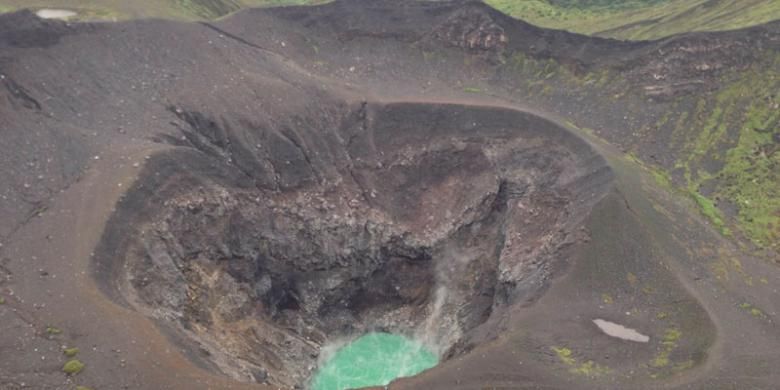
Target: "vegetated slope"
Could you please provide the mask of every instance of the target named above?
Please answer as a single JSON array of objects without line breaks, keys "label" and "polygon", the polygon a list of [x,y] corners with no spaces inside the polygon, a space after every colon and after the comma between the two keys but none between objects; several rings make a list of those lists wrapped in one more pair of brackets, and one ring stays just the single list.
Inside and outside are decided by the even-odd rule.
[{"label": "vegetated slope", "polygon": [[[780,100],[778,96],[780,60],[777,53],[778,23],[731,33],[691,34],[639,46],[626,52],[622,59],[587,59],[587,55],[577,56],[551,48],[540,57],[517,52],[508,57],[504,75],[518,74],[517,81],[534,96],[583,127],[595,128],[596,132],[655,168],[659,183],[682,191],[694,199],[701,211],[724,235],[743,234],[760,247],[777,249],[780,241],[780,152]],[[577,101],[587,103],[576,108]]]},{"label": "vegetated slope", "polygon": [[258,7],[323,3],[327,0],[135,0],[131,1],[117,0],[0,0],[0,12],[8,12],[25,8],[62,8],[76,11],[78,15],[72,20],[120,20],[142,18],[161,18],[185,20],[208,19],[214,19],[247,7]]},{"label": "vegetated slope", "polygon": [[557,6],[571,8],[628,8],[644,6],[660,3],[662,3],[669,0],[546,0],[551,4]]},{"label": "vegetated slope", "polygon": [[486,0],[487,3],[512,16],[544,27],[561,29],[585,34],[633,40],[662,38],[675,34],[693,31],[711,31],[735,29],[759,24],[780,19],[780,3],[773,0],[697,0],[675,1],[666,0],[646,1],[627,1],[614,0],[582,2],[549,0]]},{"label": "vegetated slope", "polygon": [[114,20],[134,18],[157,17],[174,18],[177,12],[172,6],[172,1],[133,1],[111,0],[58,0],[54,1],[44,0],[0,0],[0,10],[7,12],[28,8],[32,9],[49,8],[73,10],[79,14],[72,20]]},{"label": "vegetated slope", "polygon": [[254,7],[265,7],[322,4],[331,0],[167,0],[174,1],[177,11],[180,12],[183,18],[197,18],[212,19],[224,16],[243,8]]},{"label": "vegetated slope", "polygon": [[[773,0],[699,0],[681,1],[659,0],[593,0],[583,1],[561,0],[485,0],[486,3],[507,14],[543,27],[561,29],[584,34],[633,40],[661,38],[680,33],[695,31],[711,31],[737,29],[780,19],[780,3]],[[140,0],[132,1],[106,0],[0,0],[0,13],[25,8],[66,8],[76,10],[79,14],[73,20],[107,20],[156,17],[188,20],[217,18],[247,7],[263,7],[322,4],[331,0],[164,0],[160,1]]]}]

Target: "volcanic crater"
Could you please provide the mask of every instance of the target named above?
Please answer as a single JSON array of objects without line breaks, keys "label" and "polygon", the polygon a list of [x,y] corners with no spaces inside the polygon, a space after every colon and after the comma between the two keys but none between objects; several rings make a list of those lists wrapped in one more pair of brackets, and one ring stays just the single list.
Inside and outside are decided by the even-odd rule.
[{"label": "volcanic crater", "polygon": [[165,158],[153,159],[142,174],[157,179],[131,189],[117,212],[136,215],[134,233],[110,227],[101,250],[111,257],[96,256],[98,276],[115,299],[160,320],[180,332],[185,343],[198,346],[203,361],[240,380],[266,382],[282,386],[303,386],[315,370],[322,346],[371,331],[406,334],[422,340],[446,360],[500,334],[502,315],[508,307],[528,301],[540,294],[560,252],[576,240],[578,228],[589,207],[605,193],[611,174],[603,159],[582,140],[552,122],[527,113],[503,108],[411,102],[363,102],[332,111],[332,119],[296,118],[303,125],[294,129],[251,127],[252,118],[234,118],[222,124],[207,113],[171,108],[182,120],[181,158],[193,160],[185,169]]},{"label": "volcanic crater", "polygon": [[[624,42],[538,28],[508,17],[477,1],[339,0],[322,6],[244,10],[212,22],[137,20],[112,23],[74,23],[41,19],[29,10],[0,16],[0,160],[0,174],[0,311],[0,351],[14,350],[14,359],[0,359],[0,388],[60,388],[221,389],[306,388],[333,348],[375,331],[407,336],[435,352],[441,364],[420,375],[392,382],[393,388],[430,389],[519,388],[571,389],[680,388],[776,388],[777,374],[767,369],[779,360],[777,268],[746,253],[670,190],[674,177],[640,162],[648,154],[666,162],[685,154],[662,141],[677,136],[664,112],[671,105],[706,107],[696,94],[716,90],[725,75],[762,65],[749,57],[726,58],[728,48],[778,47],[775,24],[732,32],[687,34],[658,41]],[[79,347],[83,372],[75,376],[61,372],[62,347]],[[636,331],[641,343],[605,334],[599,322]]]}]

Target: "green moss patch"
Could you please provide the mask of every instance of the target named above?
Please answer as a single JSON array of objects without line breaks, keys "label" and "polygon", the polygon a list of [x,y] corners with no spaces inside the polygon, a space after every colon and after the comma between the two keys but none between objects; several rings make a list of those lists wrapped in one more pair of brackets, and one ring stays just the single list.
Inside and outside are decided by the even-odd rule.
[{"label": "green moss patch", "polygon": [[682,335],[681,331],[676,328],[667,328],[661,341],[661,347],[659,351],[651,361],[650,366],[658,369],[667,367],[671,364],[670,357],[678,345],[678,342]]},{"label": "green moss patch", "polygon": [[767,319],[768,317],[764,311],[760,309],[749,303],[746,302],[741,304],[740,303],[739,307],[754,317],[762,319]]},{"label": "green moss patch", "polygon": [[62,333],[62,330],[54,326],[47,326],[46,330],[45,330],[48,335],[53,335],[51,336],[63,334]]},{"label": "green moss patch", "polygon": [[80,361],[76,359],[73,359],[68,361],[63,365],[62,370],[65,373],[69,375],[75,375],[81,372],[86,366]]},{"label": "green moss patch", "polygon": [[724,218],[720,210],[715,205],[713,201],[706,197],[695,191],[691,191],[690,195],[697,205],[701,214],[707,218],[723,235],[727,236],[731,235],[730,229],[725,225]]},{"label": "green moss patch", "polygon": [[556,353],[558,357],[564,364],[568,365],[572,365],[576,363],[576,360],[572,356],[572,352],[569,348],[563,347],[557,347],[553,346],[555,347],[551,347],[551,350]]},{"label": "green moss patch", "polygon": [[591,359],[581,363],[574,357],[571,349],[564,347],[552,346],[551,349],[557,356],[560,361],[567,366],[569,366],[569,372],[573,374],[581,375],[593,378],[607,374],[611,371],[608,367],[595,363]]},{"label": "green moss patch", "polygon": [[74,347],[72,348],[67,348],[63,350],[64,355],[70,358],[74,357],[79,353],[79,349]]}]

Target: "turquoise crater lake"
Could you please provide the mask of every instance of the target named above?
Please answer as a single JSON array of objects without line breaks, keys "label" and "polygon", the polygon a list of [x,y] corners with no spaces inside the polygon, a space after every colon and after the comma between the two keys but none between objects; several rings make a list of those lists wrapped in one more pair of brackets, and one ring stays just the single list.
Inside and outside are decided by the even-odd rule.
[{"label": "turquoise crater lake", "polygon": [[345,345],[338,350],[320,367],[311,384],[311,390],[336,390],[353,389],[374,386],[383,386],[398,378],[412,376],[433,367],[438,364],[438,357],[422,344],[402,336],[385,333],[369,333]]}]

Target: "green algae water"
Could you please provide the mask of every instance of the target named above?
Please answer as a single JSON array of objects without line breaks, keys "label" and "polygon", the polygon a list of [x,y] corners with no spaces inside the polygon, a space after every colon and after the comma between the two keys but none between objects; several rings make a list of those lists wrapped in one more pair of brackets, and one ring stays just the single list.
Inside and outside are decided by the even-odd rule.
[{"label": "green algae water", "polygon": [[318,371],[312,382],[311,390],[341,390],[386,385],[396,378],[406,377],[415,375],[438,364],[438,357],[421,344],[399,335],[384,333],[369,333],[340,348]]}]

